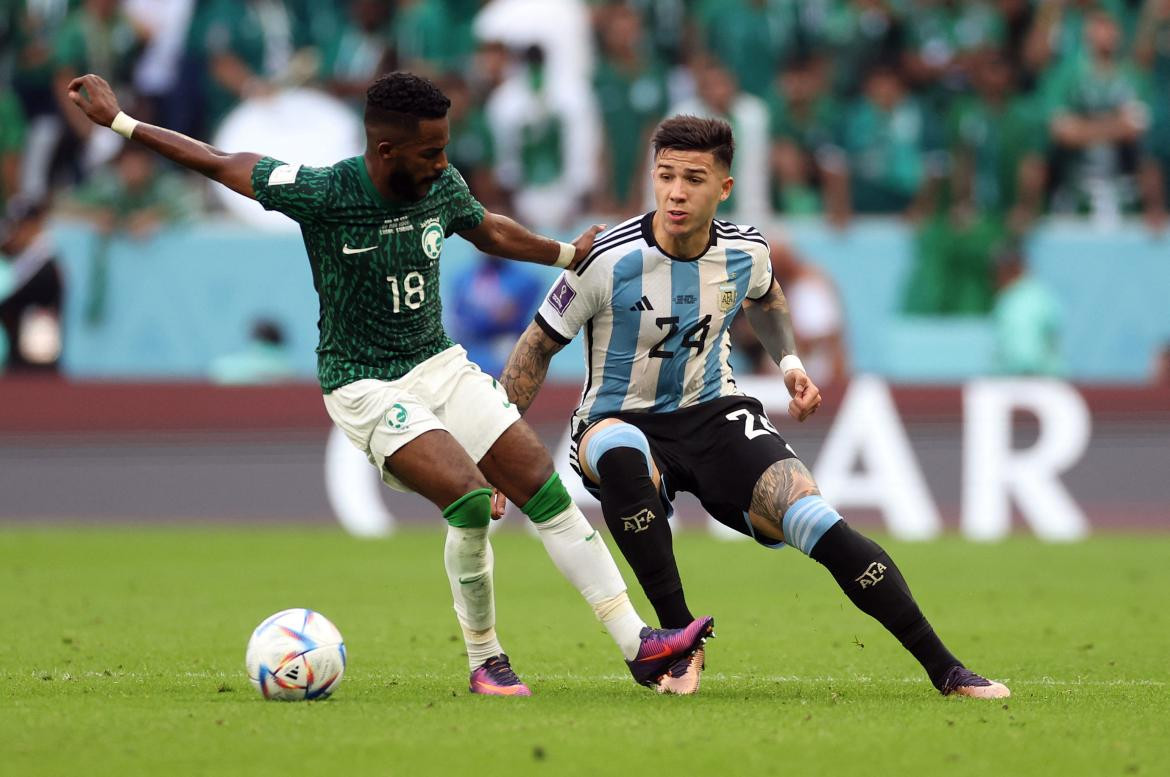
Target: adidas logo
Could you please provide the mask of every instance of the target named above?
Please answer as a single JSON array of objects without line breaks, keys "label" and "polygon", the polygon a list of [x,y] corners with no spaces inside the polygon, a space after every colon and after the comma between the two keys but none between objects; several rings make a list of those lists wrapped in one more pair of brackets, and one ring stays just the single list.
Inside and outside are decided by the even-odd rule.
[{"label": "adidas logo", "polygon": [[654,309],[650,301],[646,296],[642,296],[642,298],[634,305],[629,309],[632,311],[650,311]]}]

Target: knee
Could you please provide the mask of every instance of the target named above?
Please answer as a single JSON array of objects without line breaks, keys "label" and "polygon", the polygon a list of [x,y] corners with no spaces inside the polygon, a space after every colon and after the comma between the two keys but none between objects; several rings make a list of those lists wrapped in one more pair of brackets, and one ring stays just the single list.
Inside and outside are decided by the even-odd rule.
[{"label": "knee", "polygon": [[598,477],[599,482],[604,480],[607,471],[616,471],[626,475],[654,477],[654,466],[648,441],[643,432],[632,424],[616,423],[602,428],[592,435],[585,452],[585,462],[589,470]]}]

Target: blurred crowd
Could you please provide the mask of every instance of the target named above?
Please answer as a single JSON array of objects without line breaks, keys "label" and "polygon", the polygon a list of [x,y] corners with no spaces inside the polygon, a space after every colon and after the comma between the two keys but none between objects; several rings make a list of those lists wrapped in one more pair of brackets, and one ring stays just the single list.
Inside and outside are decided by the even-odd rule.
[{"label": "blurred crowd", "polygon": [[[38,214],[49,199],[92,220],[102,232],[146,236],[157,226],[210,206],[202,185],[121,146],[117,135],[94,128],[65,98],[65,84],[78,73],[97,72],[112,82],[128,113],[207,140],[235,106],[292,88],[314,86],[360,112],[365,85],[380,72],[404,68],[432,76],[452,99],[450,158],[488,208],[515,215],[534,229],[569,229],[589,214],[613,220],[649,208],[647,137],[658,120],[675,112],[719,116],[730,120],[736,134],[735,189],[722,215],[755,224],[787,217],[818,217],[843,230],[858,216],[898,214],[917,229],[916,263],[903,303],[908,314],[987,314],[993,309],[1002,261],[1010,264],[1030,226],[1042,215],[1069,215],[1107,226],[1136,215],[1154,232],[1165,229],[1170,181],[1170,0],[0,0],[0,200]],[[488,267],[484,278],[498,283],[498,270]]]}]

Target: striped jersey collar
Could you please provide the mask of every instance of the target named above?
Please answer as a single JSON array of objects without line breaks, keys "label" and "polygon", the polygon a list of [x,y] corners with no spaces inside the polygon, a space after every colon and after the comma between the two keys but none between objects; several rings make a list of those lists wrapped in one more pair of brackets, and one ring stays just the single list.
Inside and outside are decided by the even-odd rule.
[{"label": "striped jersey collar", "polygon": [[653,233],[653,218],[656,211],[647,212],[641,219],[641,228],[642,237],[649,246],[653,247],[667,257],[674,261],[690,262],[699,260],[706,254],[709,249],[717,244],[717,238],[714,219],[711,223],[708,243],[704,250],[694,257],[685,258],[672,255],[658,244]]}]

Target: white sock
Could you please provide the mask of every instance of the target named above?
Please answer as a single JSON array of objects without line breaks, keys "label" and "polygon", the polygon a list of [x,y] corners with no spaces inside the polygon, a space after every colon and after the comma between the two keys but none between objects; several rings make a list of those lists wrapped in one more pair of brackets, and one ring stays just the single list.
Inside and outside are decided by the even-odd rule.
[{"label": "white sock", "polygon": [[496,635],[493,582],[493,553],[488,537],[488,527],[468,528],[448,527],[444,552],[444,562],[451,587],[455,611],[464,636],[470,669],[475,669],[488,659],[503,652]]},{"label": "white sock", "polygon": [[635,659],[640,645],[639,632],[647,625],[637,614],[628,598],[624,581],[600,533],[593,528],[574,503],[566,509],[546,522],[534,524],[549,556],[565,578],[579,591],[605,626],[627,660]]}]

